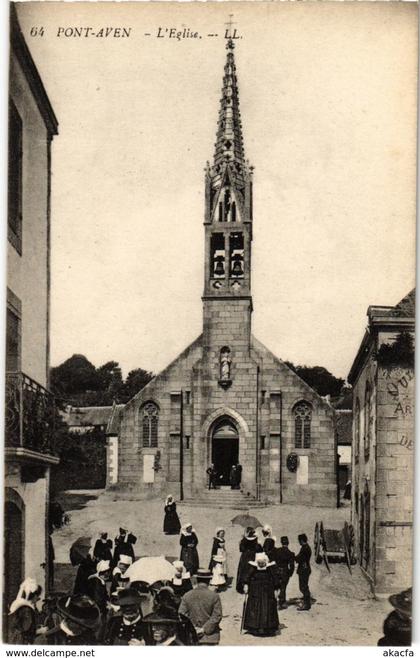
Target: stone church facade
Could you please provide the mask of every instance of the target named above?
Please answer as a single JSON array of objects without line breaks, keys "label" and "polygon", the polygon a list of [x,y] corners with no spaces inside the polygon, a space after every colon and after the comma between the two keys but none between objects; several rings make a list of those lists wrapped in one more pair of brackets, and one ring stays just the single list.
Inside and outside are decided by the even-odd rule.
[{"label": "stone church facade", "polygon": [[118,480],[113,489],[135,492],[139,497],[163,496],[168,492],[186,499],[197,498],[204,494],[207,484],[206,469],[213,463],[220,483],[229,487],[231,466],[240,462],[243,468],[241,490],[245,496],[264,501],[331,506],[336,504],[337,488],[334,413],[332,407],[251,334],[252,302],[251,292],[252,202],[253,170],[245,160],[233,42],[228,39],[214,161],[207,165],[205,177],[205,217],[204,222],[205,254],[202,334],[128,403],[122,412],[118,444]]}]

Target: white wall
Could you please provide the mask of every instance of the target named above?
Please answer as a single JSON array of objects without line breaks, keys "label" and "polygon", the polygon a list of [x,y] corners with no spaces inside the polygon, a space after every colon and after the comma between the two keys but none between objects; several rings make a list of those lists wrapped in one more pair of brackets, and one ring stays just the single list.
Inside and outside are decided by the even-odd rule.
[{"label": "white wall", "polygon": [[22,198],[22,256],[8,241],[7,246],[8,270],[8,286],[22,302],[22,333],[21,370],[44,386],[47,382],[47,317],[48,301],[47,278],[47,199],[48,171],[47,130],[20,66],[15,57],[11,57],[10,94],[22,120],[23,125]]}]

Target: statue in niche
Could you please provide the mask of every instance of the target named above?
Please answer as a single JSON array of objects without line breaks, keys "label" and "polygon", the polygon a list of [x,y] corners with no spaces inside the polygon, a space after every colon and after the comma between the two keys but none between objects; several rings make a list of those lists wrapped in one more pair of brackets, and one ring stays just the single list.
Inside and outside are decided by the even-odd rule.
[{"label": "statue in niche", "polygon": [[231,200],[231,193],[229,188],[225,188],[224,199],[224,221],[227,222],[230,220]]},{"label": "statue in niche", "polygon": [[227,346],[221,349],[220,358],[220,379],[223,381],[230,381],[231,363],[232,361],[230,355],[230,350]]}]

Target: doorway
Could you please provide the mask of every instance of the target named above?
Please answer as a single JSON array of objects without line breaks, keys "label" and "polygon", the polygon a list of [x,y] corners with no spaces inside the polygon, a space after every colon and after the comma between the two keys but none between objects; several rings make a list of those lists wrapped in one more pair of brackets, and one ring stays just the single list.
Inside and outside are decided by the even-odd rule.
[{"label": "doorway", "polygon": [[230,475],[232,466],[239,463],[239,435],[235,423],[229,418],[226,417],[218,420],[214,426],[212,434],[212,439],[211,460],[214,465],[216,473],[216,482],[218,486],[229,486],[231,483]]},{"label": "doorway", "polygon": [[24,506],[22,500],[22,510],[14,501],[6,500],[4,511],[4,535],[7,539],[4,543],[4,568],[3,591],[3,639],[7,642],[8,634],[8,620],[7,611],[11,603],[16,597],[24,575],[23,561],[24,549]]}]

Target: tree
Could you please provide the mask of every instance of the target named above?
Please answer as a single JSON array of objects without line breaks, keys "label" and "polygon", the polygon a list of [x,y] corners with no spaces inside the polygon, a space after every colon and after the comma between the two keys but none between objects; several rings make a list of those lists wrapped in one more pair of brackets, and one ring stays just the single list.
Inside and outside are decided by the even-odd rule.
[{"label": "tree", "polygon": [[89,390],[97,390],[100,384],[95,366],[83,355],[75,354],[60,365],[51,369],[51,387],[56,396],[63,397],[69,396]]},{"label": "tree", "polygon": [[390,344],[383,343],[379,349],[376,357],[379,364],[386,367],[399,366],[401,367],[414,368],[415,355],[414,342],[413,337],[409,332],[403,331],[398,334],[394,341]]},{"label": "tree", "polygon": [[124,400],[126,402],[136,395],[140,390],[146,386],[153,377],[153,373],[145,370],[141,368],[137,368],[130,371],[127,376],[124,386]]},{"label": "tree", "polygon": [[124,382],[119,363],[115,361],[110,361],[97,368],[83,355],[75,354],[60,365],[51,369],[51,387],[53,392],[62,404],[70,404],[74,406],[111,406],[115,400],[118,403],[125,403],[143,388],[152,378],[154,374],[141,368],[134,369],[129,372]]},{"label": "tree", "polygon": [[308,367],[308,366],[295,365],[291,362],[285,361],[286,365],[292,370],[312,388],[320,395],[324,396],[329,395],[332,397],[338,397],[344,384],[344,380],[341,378],[337,378],[329,372],[326,368],[319,366]]}]

